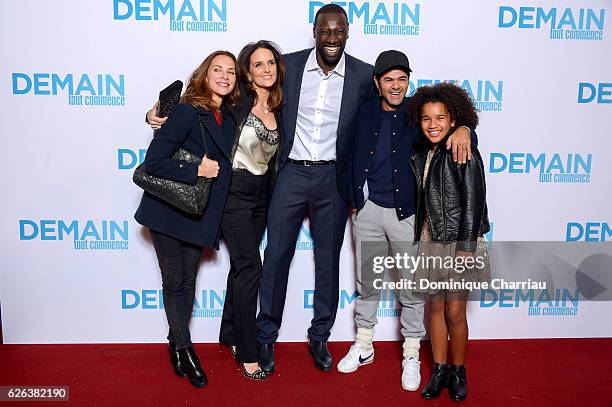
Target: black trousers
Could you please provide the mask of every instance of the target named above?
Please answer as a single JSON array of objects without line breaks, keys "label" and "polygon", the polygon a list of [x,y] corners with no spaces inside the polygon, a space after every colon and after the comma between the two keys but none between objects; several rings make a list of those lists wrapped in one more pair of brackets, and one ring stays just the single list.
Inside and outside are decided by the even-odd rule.
[{"label": "black trousers", "polygon": [[161,233],[150,230],[152,240],[157,256],[161,272],[164,307],[169,327],[168,340],[176,344],[177,349],[186,348],[192,346],[189,328],[189,324],[193,310],[198,266],[202,251],[202,247],[182,241]]},{"label": "black trousers", "polygon": [[258,337],[259,343],[272,343],[276,341],[281,325],[286,296],[289,270],[296,248],[296,243],[305,214],[308,214],[314,247],[315,273],[315,290],[313,298],[314,315],[308,333],[309,338],[316,341],[327,341],[336,317],[339,295],[339,258],[344,236],[348,213],[347,205],[341,197],[337,189],[335,165],[321,165],[305,166],[288,162],[279,172],[268,210],[268,244],[266,248],[260,288],[260,311],[257,319]]},{"label": "black trousers", "polygon": [[229,251],[231,266],[227,281],[227,288],[220,330],[220,343],[236,346],[238,360],[244,363],[252,363],[258,361],[258,344],[256,334],[256,323],[257,301],[262,265],[259,247],[266,225],[266,211],[268,191],[268,175],[260,176],[252,175],[248,171],[234,170],[231,181],[230,188],[221,224],[221,232]]}]

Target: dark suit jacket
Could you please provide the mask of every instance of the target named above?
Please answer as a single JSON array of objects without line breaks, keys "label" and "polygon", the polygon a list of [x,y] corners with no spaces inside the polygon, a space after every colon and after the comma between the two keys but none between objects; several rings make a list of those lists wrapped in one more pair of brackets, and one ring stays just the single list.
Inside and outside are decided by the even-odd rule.
[{"label": "dark suit jacket", "polygon": [[204,144],[198,116],[204,126],[209,158],[218,161],[220,169],[218,176],[212,183],[208,204],[203,215],[199,217],[191,216],[149,193],[145,192],[134,218],[142,225],[175,238],[201,246],[218,248],[219,228],[230,182],[232,167],[230,156],[235,138],[236,118],[225,106],[222,110],[223,119],[222,126],[218,125],[212,112],[181,103],[176,105],[166,124],[158,131],[149,146],[144,164],[146,172],[158,177],[195,185],[197,178],[197,164],[169,158],[180,147],[201,157],[205,154]]},{"label": "dark suit jacket", "polygon": [[[373,67],[366,63],[345,53],[345,77],[338,125],[336,147],[336,167],[338,191],[344,200],[348,202],[348,194],[346,188],[346,174],[351,153],[351,147],[353,135],[353,127],[360,104],[373,93]],[[286,72],[283,88],[285,101],[281,114],[284,132],[279,160],[280,171],[286,162],[293,145],[295,133],[301,84],[305,66],[312,48],[284,55],[285,60]]]}]

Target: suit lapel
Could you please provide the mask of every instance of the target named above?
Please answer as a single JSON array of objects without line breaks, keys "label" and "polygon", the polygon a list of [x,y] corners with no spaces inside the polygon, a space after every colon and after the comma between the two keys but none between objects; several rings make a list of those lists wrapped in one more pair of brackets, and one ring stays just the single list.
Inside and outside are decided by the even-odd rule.
[{"label": "suit lapel", "polygon": [[284,137],[285,142],[289,145],[293,144],[297,119],[298,109],[301,87],[305,66],[312,49],[305,50],[305,51],[301,57],[296,59],[295,63],[290,66],[286,73],[287,75],[284,86],[286,104],[283,109],[283,120],[285,132]]},{"label": "suit lapel", "polygon": [[337,138],[337,143],[340,143],[340,140],[344,133],[344,129],[348,123],[347,122],[348,112],[352,109],[354,109],[359,89],[357,80],[355,76],[352,60],[346,54],[345,63],[345,75],[338,123]]}]

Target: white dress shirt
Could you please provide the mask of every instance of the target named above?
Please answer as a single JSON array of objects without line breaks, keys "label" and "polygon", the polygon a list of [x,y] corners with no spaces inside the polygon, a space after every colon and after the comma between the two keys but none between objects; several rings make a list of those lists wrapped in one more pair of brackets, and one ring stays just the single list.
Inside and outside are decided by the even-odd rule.
[{"label": "white dress shirt", "polygon": [[289,157],[295,160],[336,160],[336,144],[338,124],[343,91],[345,71],[345,57],[344,52],[336,67],[326,76],[316,61],[315,49],[313,49],[306,63],[302,79],[294,140]]}]

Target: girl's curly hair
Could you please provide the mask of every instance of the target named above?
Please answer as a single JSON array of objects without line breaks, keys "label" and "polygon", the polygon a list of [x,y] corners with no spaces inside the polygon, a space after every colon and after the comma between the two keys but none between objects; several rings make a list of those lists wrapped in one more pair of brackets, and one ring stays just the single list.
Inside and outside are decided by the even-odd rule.
[{"label": "girl's curly hair", "polygon": [[420,120],[423,106],[427,103],[431,103],[439,102],[444,104],[450,115],[452,120],[455,120],[456,128],[463,126],[473,129],[478,125],[479,120],[476,109],[473,102],[466,91],[458,86],[450,83],[445,82],[430,86],[426,86],[419,88],[409,100],[407,107],[408,113],[408,119],[420,129]]}]

